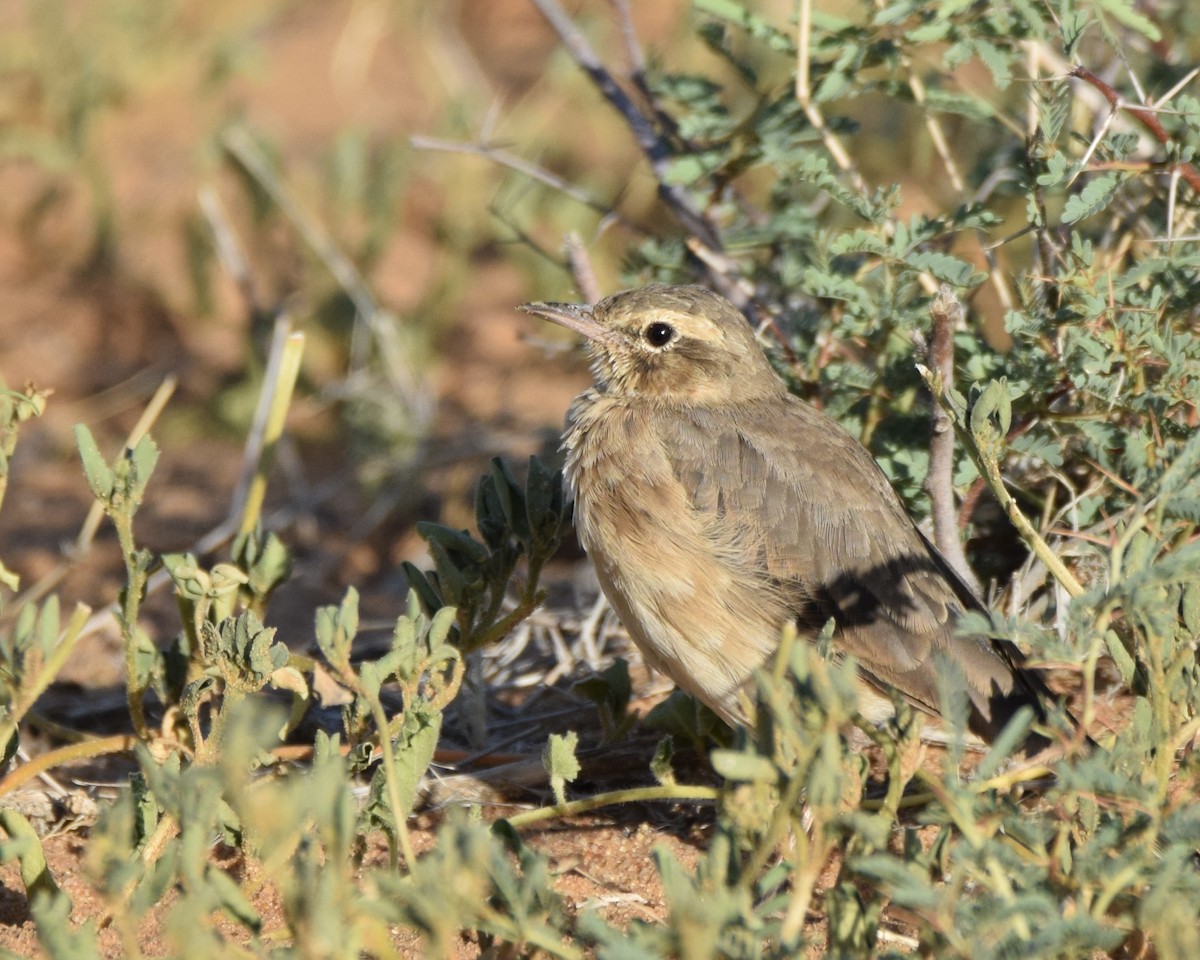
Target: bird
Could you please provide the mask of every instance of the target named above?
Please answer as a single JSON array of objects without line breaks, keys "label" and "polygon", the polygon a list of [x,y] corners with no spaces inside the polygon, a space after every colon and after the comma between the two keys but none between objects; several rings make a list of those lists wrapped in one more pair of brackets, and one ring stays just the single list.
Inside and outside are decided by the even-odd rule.
[{"label": "bird", "polygon": [[[946,658],[958,666],[968,698],[967,738],[991,743],[1021,707],[1030,707],[1036,721],[1045,721],[1049,693],[1042,676],[1010,641],[956,633],[957,618],[985,607],[921,532],[869,451],[835,420],[790,392],[760,347],[747,320],[729,300],[701,286],[656,284],[611,295],[592,305],[549,302],[524,303],[520,309],[583,335],[589,352],[594,385],[571,402],[564,431],[565,476],[574,504],[575,527],[604,593],[647,662],[734,726],[748,724],[745,691],[754,673],[772,660],[787,622],[812,642],[832,617],[834,656],[851,655],[857,664],[860,715],[880,725],[894,712],[892,689],[936,726],[941,717],[938,664]],[[1020,749],[1030,757],[1049,742],[1031,733]]]}]

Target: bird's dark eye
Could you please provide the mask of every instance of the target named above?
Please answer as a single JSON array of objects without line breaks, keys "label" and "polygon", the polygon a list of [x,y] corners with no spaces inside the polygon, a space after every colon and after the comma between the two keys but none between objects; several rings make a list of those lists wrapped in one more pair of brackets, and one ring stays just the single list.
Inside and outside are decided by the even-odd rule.
[{"label": "bird's dark eye", "polygon": [[664,322],[655,322],[648,325],[642,333],[645,339],[651,346],[661,348],[670,342],[675,337],[675,328],[669,324]]}]

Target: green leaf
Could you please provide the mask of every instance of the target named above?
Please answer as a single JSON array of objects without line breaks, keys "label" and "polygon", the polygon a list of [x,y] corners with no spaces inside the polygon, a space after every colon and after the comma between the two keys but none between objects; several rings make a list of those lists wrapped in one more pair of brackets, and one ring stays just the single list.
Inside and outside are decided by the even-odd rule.
[{"label": "green leaf", "polygon": [[260,527],[252,531],[239,535],[235,540],[231,549],[231,557],[234,563],[247,573],[249,586],[256,597],[266,598],[291,575],[292,563],[291,553],[276,534],[271,532],[264,537]]},{"label": "green leaf", "polygon": [[[456,620],[457,610],[451,606],[446,606],[436,611],[433,616],[428,629],[427,638],[427,645],[431,653],[435,653],[446,644]],[[458,656],[457,651],[450,651],[453,655]]]},{"label": "green leaf", "polygon": [[129,493],[135,502],[140,504],[146,487],[152,475],[159,458],[159,452],[156,444],[148,435],[144,435],[138,442],[134,449],[125,453],[131,466],[131,473],[129,487]]},{"label": "green leaf", "polygon": [[1124,180],[1115,173],[1106,173],[1093,178],[1080,192],[1069,197],[1064,207],[1061,222],[1069,224],[1085,219],[1105,209]]},{"label": "green leaf", "polygon": [[688,187],[694,184],[699,188],[701,182],[720,166],[720,156],[712,152],[676,156],[670,159],[666,166],[663,179],[666,184]]},{"label": "green leaf", "polygon": [[428,610],[437,610],[445,605],[440,590],[431,583],[425,574],[410,562],[404,561],[401,566],[410,589],[410,596],[415,595]]},{"label": "green leaf", "polygon": [[980,444],[992,442],[1006,436],[1011,425],[1011,400],[1005,379],[989,381],[972,406],[970,414],[970,431]]},{"label": "green leaf", "polygon": [[733,0],[694,0],[695,10],[728,21],[739,26],[754,38],[764,42],[774,51],[790,55],[795,54],[795,45],[792,35],[775,27],[759,16],[753,13],[744,5]]},{"label": "green leaf", "polygon": [[715,739],[723,743],[729,740],[729,728],[707,707],[680,689],[676,689],[666,699],[655,705],[642,721],[647,727],[672,736],[676,739],[691,744],[699,753],[707,750],[707,740]]},{"label": "green leaf", "polygon": [[1196,475],[1200,467],[1200,433],[1196,433],[1188,441],[1181,452],[1176,456],[1158,482],[1158,486],[1160,497],[1169,498],[1184,488]]},{"label": "green leaf", "polygon": [[366,661],[359,669],[359,678],[364,696],[370,701],[376,700],[382,685],[386,680],[390,672],[382,661]]},{"label": "green leaf", "polygon": [[978,780],[986,780],[998,772],[1002,764],[1008,761],[1014,751],[1024,740],[1033,723],[1034,715],[1032,708],[1026,706],[1020,708],[1012,717],[995,740],[977,769],[976,776]]},{"label": "green leaf", "polygon": [[1045,171],[1038,175],[1037,182],[1040,186],[1051,187],[1063,182],[1068,176],[1069,168],[1068,159],[1065,153],[1056,153],[1047,158]]},{"label": "green leaf", "polygon": [[37,626],[37,646],[43,656],[48,656],[53,650],[57,642],[61,627],[61,621],[59,600],[57,594],[51,594],[42,605],[38,611]]},{"label": "green leaf", "polygon": [[1064,456],[1063,443],[1055,438],[1038,433],[1031,432],[1014,437],[1010,444],[1011,449],[1031,457],[1036,457],[1054,467],[1061,467],[1064,462]]},{"label": "green leaf", "polygon": [[980,474],[977,466],[971,458],[963,456],[956,463],[952,482],[955,487],[961,489],[966,488],[976,480]]},{"label": "green leaf", "polygon": [[1163,39],[1161,32],[1155,23],[1136,9],[1135,5],[1129,0],[1096,0],[1098,6],[1123,24],[1140,33],[1147,39],[1156,43]]},{"label": "green leaf", "polygon": [[1074,58],[1075,49],[1087,30],[1096,22],[1088,9],[1065,10],[1062,15],[1061,28],[1064,47],[1064,53],[1069,57]]},{"label": "green leaf", "polygon": [[477,488],[475,509],[477,526],[486,544],[494,551],[500,548],[506,543],[510,530],[497,489],[495,478],[486,474],[481,480]]},{"label": "green leaf", "polygon": [[317,646],[324,657],[331,665],[340,668],[348,668],[350,660],[350,650],[359,631],[359,591],[349,586],[340,606],[325,606],[317,608]]},{"label": "green leaf", "polygon": [[393,812],[395,816],[405,818],[410,815],[414,807],[420,782],[434,757],[441,727],[442,713],[421,707],[410,708],[406,705],[403,728],[395,747],[395,759],[403,810]]},{"label": "green leaf", "polygon": [[905,31],[905,39],[914,44],[921,44],[936,43],[944,39],[952,28],[952,23],[947,19],[938,17],[910,30]]},{"label": "green leaf", "polygon": [[180,554],[168,553],[161,556],[162,563],[174,583],[177,596],[183,600],[198,602],[207,596],[211,588],[211,581],[207,572],[200,567],[196,557],[189,553]]},{"label": "green leaf", "polygon": [[632,692],[632,687],[627,662],[622,658],[617,658],[612,665],[598,675],[576,683],[573,688],[597,706],[606,738],[614,738],[628,728],[627,712]]},{"label": "green leaf", "polygon": [[1154,742],[1153,729],[1153,710],[1150,699],[1145,696],[1136,696],[1134,700],[1131,727],[1136,737],[1136,743],[1149,745]]},{"label": "green leaf", "polygon": [[659,741],[650,764],[650,768],[657,782],[663,785],[671,785],[676,782],[672,763],[674,756],[674,742],[672,737],[668,734]]},{"label": "green leaf", "polygon": [[209,865],[205,871],[205,881],[216,896],[221,908],[236,922],[243,925],[256,933],[261,927],[261,916],[231,876],[222,869],[214,865]]},{"label": "green leaf", "polygon": [[483,544],[477,541],[466,532],[435,523],[420,520],[416,525],[417,533],[432,545],[436,544],[444,548],[452,558],[456,554],[467,561],[478,564],[484,563],[491,557],[491,551]]},{"label": "green leaf", "polygon": [[537,545],[550,545],[556,541],[561,524],[562,474],[550,472],[538,458],[530,456],[525,493],[527,522]]},{"label": "green leaf", "polygon": [[992,74],[996,86],[1001,90],[1007,89],[1012,80],[1012,65],[1013,55],[1009,52],[984,39],[976,39],[973,45],[976,53]]},{"label": "green leaf", "polygon": [[715,771],[728,780],[736,782],[752,782],[773,783],[779,779],[779,770],[767,757],[730,749],[716,749],[712,753],[710,758]]},{"label": "green leaf", "polygon": [[88,484],[93,494],[98,500],[105,502],[110,499],[114,488],[114,475],[101,454],[89,429],[83,424],[76,424],[75,429],[76,440]]},{"label": "green leaf", "polygon": [[429,549],[434,562],[440,590],[446,603],[461,606],[465,604],[473,587],[479,584],[480,580],[479,572],[469,559],[446,548],[441,540],[433,539],[429,541]]},{"label": "green leaf", "polygon": [[25,888],[31,912],[38,913],[44,911],[52,901],[65,900],[67,912],[70,912],[70,899],[59,888],[50,872],[39,837],[26,818],[10,807],[0,807],[0,826],[7,835],[7,839],[0,841],[0,863],[7,863],[19,859],[21,880]]},{"label": "green leaf", "polygon": [[952,256],[932,251],[914,251],[904,256],[903,261],[912,268],[932,276],[939,281],[961,288],[969,288],[977,285],[986,279],[986,274],[975,271],[970,265]]},{"label": "green leaf", "polygon": [[579,774],[581,768],[576,757],[576,750],[578,746],[578,735],[573,730],[564,735],[551,734],[542,753],[543,765],[549,774],[551,786],[558,805],[565,804],[565,784],[573,781]]},{"label": "green leaf", "polygon": [[827,249],[832,256],[841,256],[854,253],[869,253],[882,256],[888,252],[889,246],[881,236],[874,232],[860,229],[857,229],[841,233],[831,241]]},{"label": "green leaf", "polygon": [[20,744],[19,729],[13,721],[13,715],[9,707],[0,703],[0,764],[6,766],[16,754]]},{"label": "green leaf", "polygon": [[1195,582],[1185,586],[1182,600],[1181,611],[1185,627],[1192,636],[1200,638],[1200,582]]},{"label": "green leaf", "polygon": [[524,495],[504,460],[497,457],[491,461],[491,475],[495,491],[508,526],[520,541],[528,542],[532,535],[528,525],[528,515],[524,501]]},{"label": "green leaf", "polygon": [[1110,629],[1105,632],[1104,638],[1106,647],[1120,674],[1123,682],[1127,685],[1132,684],[1136,671],[1136,664],[1130,652],[1123,641],[1115,631]]}]

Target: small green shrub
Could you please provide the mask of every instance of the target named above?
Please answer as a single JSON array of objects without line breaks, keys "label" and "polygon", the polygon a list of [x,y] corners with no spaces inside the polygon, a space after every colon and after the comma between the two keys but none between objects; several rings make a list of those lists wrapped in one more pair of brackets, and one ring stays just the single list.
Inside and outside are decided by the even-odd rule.
[{"label": "small green shrub", "polygon": [[[188,555],[157,558],[135,544],[132,522],[157,458],[148,438],[108,463],[85,429],[78,434],[87,481],[117,529],[128,578],[119,606],[138,771],[131,790],[105,811],[88,844],[88,871],[133,956],[138,922],[169,887],[181,893],[163,921],[179,955],[344,956],[395,956],[394,929],[421,936],[427,954],[449,956],[466,935],[488,956],[785,957],[823,950],[830,956],[1061,957],[1132,954],[1147,943],[1164,959],[1200,954],[1200,770],[1193,747],[1200,725],[1197,379],[1193,149],[1200,113],[1176,61],[1198,26],[1188,3],[1162,4],[1150,14],[1128,2],[865,4],[827,15],[801,0],[798,31],[729,0],[697,0],[698,39],[717,59],[711,75],[675,75],[659,64],[617,80],[553,0],[536,0],[643,149],[666,212],[676,223],[629,251],[627,282],[703,280],[733,297],[768,334],[780,369],[798,391],[858,431],[918,514],[940,499],[979,538],[1009,529],[978,506],[992,499],[1019,531],[987,569],[991,579],[1021,583],[1001,596],[1008,612],[962,625],[1016,641],[1077,678],[1077,718],[1101,743],[1088,749],[1064,716],[1054,717],[1064,754],[1039,794],[1006,764],[1023,730],[1013,726],[964,778],[959,744],[939,773],[922,766],[914,719],[901,702],[893,723],[877,730],[856,714],[851,668],[787,633],[757,688],[759,722],[710,754],[720,786],[677,784],[665,743],[654,761],[657,786],[573,799],[568,788],[579,772],[570,735],[552,739],[545,760],[557,803],[488,826],[464,810],[447,816],[429,853],[416,857],[407,824],[448,705],[462,685],[466,655],[498,640],[541,602],[537,581],[566,517],[559,479],[533,460],[524,486],[499,462],[478,487],[477,534],[425,525],[435,570],[407,570],[414,590],[386,653],[364,662],[350,656],[359,621],[355,593],[317,615],[319,663],[349,693],[339,733],[317,735],[310,766],[260,775],[306,706],[316,662],[289,652],[260,621],[269,595],[288,571],[286,551],[246,514],[230,560],[207,568]],[[527,824],[635,797],[715,800],[717,824],[695,871],[659,856],[667,920],[616,929],[594,912],[570,913],[555,893],[546,861],[519,838]],[[24,710],[52,678],[82,625],[49,602],[20,613],[1,645],[4,753],[12,756]],[[69,902],[47,873],[38,840],[18,813],[3,810],[0,859],[18,858],[43,945],[49,956],[95,956],[94,929],[68,927]],[[213,836],[255,862],[283,899],[284,928],[265,931],[249,894],[208,856]],[[178,638],[159,650],[138,623],[143,591],[161,561],[183,615]],[[977,309],[970,325],[930,332],[930,307],[945,285]],[[613,733],[626,726],[627,676],[587,687]],[[936,402],[959,440],[952,457],[936,465],[928,436]],[[1129,714],[1118,718],[1100,684],[1102,659],[1114,663]],[[924,158],[933,168],[921,213],[899,213]],[[880,791],[850,733],[875,742],[888,774]],[[5,393],[4,438],[41,399]],[[361,866],[364,838],[381,829],[389,841],[389,863]],[[178,722],[151,730],[144,713],[150,689]],[[886,137],[893,115],[920,132],[900,151]],[[1147,108],[1133,77],[1171,95]],[[948,367],[926,361],[925,342],[951,349]],[[351,785],[369,771],[366,803],[355,804]],[[70,752],[131,749],[125,738]],[[400,710],[386,710],[384,688],[399,692]]]}]

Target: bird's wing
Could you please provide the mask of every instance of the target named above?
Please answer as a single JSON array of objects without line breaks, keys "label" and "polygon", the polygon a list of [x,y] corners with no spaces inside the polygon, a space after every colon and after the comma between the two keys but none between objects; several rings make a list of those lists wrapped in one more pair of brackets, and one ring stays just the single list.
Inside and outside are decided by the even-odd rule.
[{"label": "bird's wing", "polygon": [[972,728],[983,736],[994,736],[1019,705],[1038,703],[1032,687],[1016,664],[1021,655],[1010,645],[998,645],[985,638],[955,637],[954,616],[979,605],[916,528],[881,470],[864,448],[839,425],[799,400],[789,397],[721,413],[694,410],[679,413],[678,429],[663,430],[674,471],[697,511],[712,518],[712,529],[727,537],[732,530],[743,552],[742,562],[758,565],[764,579],[792,597],[797,618],[815,630],[831,615],[838,624],[837,648],[856,657],[863,672],[877,683],[895,687],[918,707],[939,714],[936,660],[940,654],[959,663],[973,708]]}]

